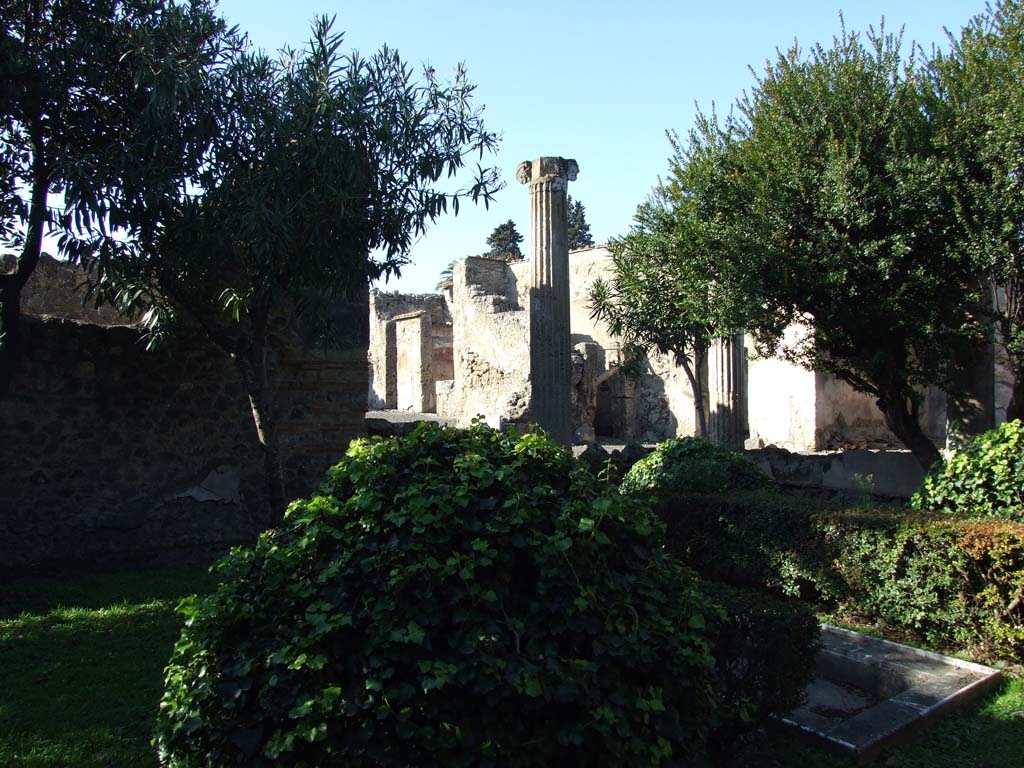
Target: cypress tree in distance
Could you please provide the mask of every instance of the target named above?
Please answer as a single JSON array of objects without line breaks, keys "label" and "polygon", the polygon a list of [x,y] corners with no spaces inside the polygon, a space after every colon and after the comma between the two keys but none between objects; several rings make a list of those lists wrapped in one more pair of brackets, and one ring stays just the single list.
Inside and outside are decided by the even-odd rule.
[{"label": "cypress tree in distance", "polygon": [[504,223],[496,227],[486,240],[489,250],[482,255],[485,257],[503,260],[508,262],[522,260],[524,256],[519,245],[525,238],[517,231],[514,220],[510,219]]},{"label": "cypress tree in distance", "polygon": [[568,229],[568,246],[570,250],[595,246],[594,241],[590,231],[590,227],[586,219],[585,206],[579,201],[567,196]]}]

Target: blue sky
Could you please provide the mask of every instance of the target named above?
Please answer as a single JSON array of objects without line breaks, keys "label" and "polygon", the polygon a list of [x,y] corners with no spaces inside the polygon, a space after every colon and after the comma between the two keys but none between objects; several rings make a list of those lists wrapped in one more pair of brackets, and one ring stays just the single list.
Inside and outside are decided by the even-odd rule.
[{"label": "blue sky", "polygon": [[311,21],[318,14],[335,15],[347,45],[368,54],[386,43],[414,65],[431,64],[441,78],[464,61],[489,128],[503,135],[502,144],[490,163],[500,167],[507,185],[488,210],[464,205],[457,216],[440,219],[413,247],[410,265],[381,289],[431,293],[441,271],[450,260],[486,251],[484,241],[495,226],[509,219],[528,237],[528,195],[525,187],[514,182],[517,163],[546,154],[577,159],[581,173],[568,192],[585,204],[593,235],[599,243],[627,231],[637,204],[643,201],[667,166],[666,128],[685,133],[692,125],[696,108],[724,112],[755,81],[750,67],[761,73],[767,60],[796,41],[805,49],[818,42],[828,44],[840,30],[840,10],[850,31],[863,31],[885,19],[886,30],[904,29],[904,51],[913,40],[927,48],[946,43],[945,27],[957,34],[971,16],[982,11],[985,0],[789,0],[700,3],[683,0],[584,1],[580,0],[454,3],[377,0],[349,3],[326,0],[221,0],[220,12],[248,33],[258,47],[273,51],[286,44],[299,48],[307,40]]}]

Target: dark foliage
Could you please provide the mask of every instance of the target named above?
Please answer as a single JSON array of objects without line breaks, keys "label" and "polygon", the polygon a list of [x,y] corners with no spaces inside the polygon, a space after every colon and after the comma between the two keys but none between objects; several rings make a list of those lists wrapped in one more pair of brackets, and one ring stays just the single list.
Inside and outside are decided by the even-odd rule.
[{"label": "dark foliage", "polygon": [[691,572],[664,555],[660,521],[645,505],[610,491],[565,451],[537,433],[518,436],[478,426],[464,432],[430,426],[405,439],[355,442],[342,462],[330,470],[320,496],[292,504],[281,527],[265,534],[254,548],[237,550],[218,566],[223,583],[212,596],[182,605],[187,624],[168,668],[157,737],[164,766],[283,766],[343,764],[349,766],[643,766],[700,764],[713,712],[713,663],[707,626],[720,617]]},{"label": "dark foliage", "polygon": [[566,204],[567,210],[567,234],[568,246],[569,250],[591,247],[595,244],[586,217],[586,212],[584,204],[578,200],[573,200],[571,196],[567,196]]},{"label": "dark foliage", "polygon": [[724,703],[711,739],[712,750],[721,757],[730,750],[737,736],[766,722],[773,715],[787,714],[800,704],[803,691],[811,675],[820,632],[817,617],[809,604],[714,582],[704,582],[701,589],[724,608],[726,617],[717,627],[717,637],[713,652],[716,660],[716,690]]},{"label": "dark foliage", "polygon": [[668,526],[668,547],[705,578],[810,599],[824,605],[837,606],[916,635],[939,647],[978,648],[1013,659],[1024,659],[1024,607],[1021,596],[1024,583],[1024,523],[911,512],[890,508],[847,508],[762,493],[736,493],[729,496],[680,496],[661,503],[660,511]]}]

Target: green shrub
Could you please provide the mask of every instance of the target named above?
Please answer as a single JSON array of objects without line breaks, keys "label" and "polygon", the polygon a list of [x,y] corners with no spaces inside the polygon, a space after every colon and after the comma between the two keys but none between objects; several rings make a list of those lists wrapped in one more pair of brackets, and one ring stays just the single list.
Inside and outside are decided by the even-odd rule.
[{"label": "green shrub", "polygon": [[731,490],[749,490],[770,488],[773,484],[758,468],[741,454],[714,445],[702,438],[685,437],[680,439],[669,439],[659,444],[652,453],[640,460],[627,472],[621,484],[622,493],[652,493],[658,498],[675,493],[714,493]]},{"label": "green shrub", "polygon": [[786,596],[832,604],[846,595],[847,587],[833,567],[836,555],[832,539],[826,537],[818,520],[824,503],[763,492],[750,492],[725,495],[685,494],[672,497],[659,503],[659,513],[666,522],[668,548],[683,559],[705,579],[738,586],[766,589]]},{"label": "green shrub", "polygon": [[1024,657],[1024,524],[987,518],[971,519],[931,513],[917,513],[886,507],[845,509],[829,504],[762,494],[736,494],[728,496],[682,496],[663,502],[659,509],[668,526],[668,546],[705,578],[769,590],[847,609],[911,632],[935,646],[973,647],[1019,661]]},{"label": "green shrub", "polygon": [[698,765],[714,710],[712,657],[706,622],[717,621],[718,609],[701,594],[694,574],[663,553],[663,527],[649,506],[612,492],[562,449],[538,434],[515,436],[479,426],[463,431],[426,425],[405,439],[354,442],[344,459],[330,471],[319,497],[293,503],[282,525],[249,549],[237,549],[217,566],[223,582],[214,595],[182,605],[186,625],[167,670],[157,740],[164,766],[540,766]]},{"label": "green shrub", "polygon": [[718,725],[712,735],[712,743],[718,752],[729,749],[738,735],[766,722],[770,716],[788,713],[798,706],[811,675],[819,641],[820,627],[815,614],[808,603],[712,582],[703,582],[702,590],[724,608],[725,618],[718,626],[714,651],[716,662],[716,688],[723,702]]},{"label": "green shrub", "polygon": [[970,516],[987,516],[1002,517],[1024,522],[1024,424],[1019,420],[1014,420],[967,440],[946,462],[936,465],[924,480],[921,488],[911,500],[911,505],[920,510],[949,512]]}]

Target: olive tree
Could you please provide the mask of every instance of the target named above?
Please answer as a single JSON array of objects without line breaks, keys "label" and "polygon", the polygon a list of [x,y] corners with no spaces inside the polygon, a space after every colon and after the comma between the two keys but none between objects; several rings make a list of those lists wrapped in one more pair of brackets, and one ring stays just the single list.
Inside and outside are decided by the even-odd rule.
[{"label": "olive tree", "polygon": [[233,361],[248,394],[259,440],[264,450],[268,497],[273,514],[285,507],[284,483],[268,360],[272,320],[309,305],[310,295],[331,298],[360,294],[373,278],[398,272],[407,259],[412,239],[449,208],[456,213],[461,199],[489,201],[499,185],[496,169],[478,167],[474,180],[464,188],[452,188],[444,181],[458,172],[473,154],[481,156],[497,145],[472,102],[474,89],[461,65],[450,83],[440,83],[429,68],[420,81],[396,52],[386,47],[369,57],[342,50],[342,36],[332,31],[331,20],[317,19],[308,47],[273,58],[242,45],[208,80],[210,115],[215,127],[198,169],[159,194],[147,186],[136,191],[133,214],[121,223],[131,237],[117,239],[98,235],[84,252],[98,279],[100,296],[144,314],[143,321],[157,339],[179,313],[194,319]]},{"label": "olive tree", "polygon": [[[722,235],[714,257],[731,266],[722,275],[737,282],[720,286],[744,298],[748,316],[746,323],[762,352],[777,352],[806,367],[827,372],[874,397],[887,425],[925,467],[940,456],[920,425],[922,388],[934,384],[956,393],[956,373],[971,362],[984,338],[984,319],[976,313],[975,266],[969,254],[950,247],[955,221],[933,123],[923,106],[924,76],[912,56],[906,63],[901,55],[901,38],[881,31],[864,36],[843,32],[829,49],[818,45],[806,56],[795,46],[773,60],[749,94],[737,102],[735,117],[693,135],[698,147],[711,141],[729,146],[719,157],[697,205]],[[783,346],[781,329],[794,323],[809,328],[803,342]]]},{"label": "olive tree", "polygon": [[1006,419],[1024,418],[1024,163],[1021,156],[1024,138],[1024,5],[1018,0],[1002,0],[971,20],[958,38],[950,36],[951,49],[947,54],[937,50],[930,63],[932,89],[930,107],[938,128],[935,139],[938,151],[946,158],[947,181],[958,218],[957,236],[950,246],[975,258],[979,275],[985,282],[997,341],[1005,348],[1014,379]]},{"label": "olive tree", "polygon": [[[677,360],[698,360],[714,336],[746,328],[762,354],[778,354],[810,369],[827,372],[875,398],[887,425],[925,467],[940,456],[920,425],[923,387],[936,384],[956,396],[960,371],[971,364],[986,336],[977,287],[977,260],[966,249],[956,248],[957,215],[947,176],[948,161],[936,139],[938,127],[928,107],[928,78],[913,58],[903,61],[900,38],[882,31],[863,37],[843,31],[830,48],[816,46],[806,55],[796,46],[780,53],[726,119],[701,115],[684,148],[677,141],[668,176],[639,217],[633,231],[615,246],[615,279],[593,295],[595,309],[644,346],[675,351]],[[784,343],[786,327],[805,327],[797,342]],[[696,397],[702,397],[698,377],[688,370]]]}]

